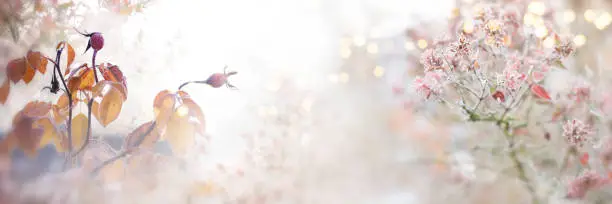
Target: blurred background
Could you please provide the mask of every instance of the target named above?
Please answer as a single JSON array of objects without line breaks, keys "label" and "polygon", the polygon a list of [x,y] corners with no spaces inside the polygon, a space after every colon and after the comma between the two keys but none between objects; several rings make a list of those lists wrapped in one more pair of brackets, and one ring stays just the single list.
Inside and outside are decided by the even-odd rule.
[{"label": "blurred background", "polygon": [[[239,74],[230,79],[239,90],[214,89],[200,85],[190,85],[186,89],[205,112],[207,133],[210,138],[204,145],[207,154],[198,158],[198,168],[211,169],[220,164],[230,167],[247,168],[246,156],[259,165],[279,163],[292,173],[279,175],[267,171],[253,176],[250,184],[264,181],[269,188],[278,188],[288,181],[301,189],[294,197],[303,203],[434,203],[437,200],[463,196],[459,191],[437,189],[444,178],[436,178],[436,171],[443,169],[432,165],[415,165],[414,155],[442,155],[444,150],[469,136],[469,131],[446,120],[431,120],[431,114],[436,114],[434,106],[414,106],[416,98],[410,85],[415,75],[423,72],[418,62],[419,54],[445,33],[450,32],[449,23],[469,16],[481,3],[522,1],[528,3],[530,12],[522,16],[525,24],[536,22],[540,15],[553,15],[563,33],[574,34],[573,41],[579,47],[574,65],[591,74],[603,73],[612,60],[609,25],[612,21],[611,1],[605,0],[492,0],[488,1],[468,0],[236,0],[217,1],[210,0],[0,0],[0,83],[5,81],[5,64],[10,60],[24,55],[30,49],[53,55],[57,41],[66,40],[77,49],[76,64],[88,62],[92,53],[82,54],[88,41],[73,29],[104,33],[105,44],[96,61],[118,64],[128,79],[129,97],[118,120],[105,128],[94,122],[94,133],[110,140],[119,140],[137,126],[153,118],[153,98],[160,91],[166,89],[175,90],[182,82],[205,79],[211,74],[223,71],[225,65]],[[12,88],[7,104],[0,106],[0,131],[10,129],[12,116],[31,100],[56,101],[57,96],[41,90],[51,78],[39,75],[27,86],[21,82]],[[37,163],[24,158],[23,169],[33,169],[32,165],[49,170],[48,158],[38,158]],[[470,156],[457,154],[455,158],[463,164],[469,165]],[[33,170],[22,177],[36,177],[41,171]]]}]

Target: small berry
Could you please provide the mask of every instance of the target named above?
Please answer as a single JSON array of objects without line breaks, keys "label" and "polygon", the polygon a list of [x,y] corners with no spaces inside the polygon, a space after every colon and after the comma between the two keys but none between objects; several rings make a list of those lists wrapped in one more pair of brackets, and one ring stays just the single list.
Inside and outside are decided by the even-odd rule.
[{"label": "small berry", "polygon": [[90,43],[92,48],[96,51],[98,51],[102,49],[104,45],[104,39],[101,33],[95,32],[96,33],[92,33],[92,34],[90,37],[89,43]]},{"label": "small berry", "polygon": [[218,88],[224,85],[225,85],[229,88],[236,88],[236,87],[229,83],[228,78],[233,75],[237,74],[237,72],[233,71],[229,72],[225,71],[227,70],[227,66],[226,66],[223,73],[216,73],[211,75],[205,82],[214,88]]}]

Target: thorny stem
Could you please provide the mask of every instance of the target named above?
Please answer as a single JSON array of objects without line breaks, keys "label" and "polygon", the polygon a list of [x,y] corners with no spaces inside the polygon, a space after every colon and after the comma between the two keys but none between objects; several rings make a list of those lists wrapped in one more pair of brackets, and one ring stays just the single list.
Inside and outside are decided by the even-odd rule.
[{"label": "thorny stem", "polygon": [[122,158],[127,155],[133,151],[144,141],[145,137],[151,133],[155,128],[157,123],[154,121],[146,132],[139,136],[138,140],[135,142],[134,146],[130,147],[126,147],[122,152],[107,160],[92,170],[91,174],[94,175],[98,173],[101,169],[119,159]]}]

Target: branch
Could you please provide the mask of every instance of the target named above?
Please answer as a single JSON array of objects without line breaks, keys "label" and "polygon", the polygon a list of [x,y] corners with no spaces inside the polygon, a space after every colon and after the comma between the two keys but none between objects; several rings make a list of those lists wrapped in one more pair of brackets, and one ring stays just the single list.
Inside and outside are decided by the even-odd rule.
[{"label": "branch", "polygon": [[126,147],[126,149],[122,151],[122,152],[107,160],[92,170],[91,174],[94,175],[98,173],[101,169],[119,159],[127,155],[133,151],[144,141],[145,137],[151,133],[154,130],[156,126],[156,121],[154,121],[146,132],[139,137],[134,146],[130,147]]},{"label": "branch", "polygon": [[[68,147],[68,155],[69,155],[66,162],[72,159],[72,158],[71,154],[73,149],[72,142],[72,128],[71,124],[72,120],[72,103],[73,101],[71,92],[67,86],[65,79],[61,71],[59,66],[63,49],[59,49],[56,54],[56,59],[54,63],[54,67],[55,71],[59,76],[64,87],[64,91],[66,92],[68,99],[69,112],[67,121],[67,125]],[[66,164],[65,162],[64,167]]]}]

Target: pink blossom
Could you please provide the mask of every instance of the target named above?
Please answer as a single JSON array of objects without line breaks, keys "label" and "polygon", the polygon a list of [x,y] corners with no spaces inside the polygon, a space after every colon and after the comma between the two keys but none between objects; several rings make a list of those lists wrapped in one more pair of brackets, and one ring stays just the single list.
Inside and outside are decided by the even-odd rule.
[{"label": "pink blossom", "polygon": [[590,126],[586,124],[579,120],[574,119],[572,120],[568,120],[563,126],[563,136],[566,140],[569,145],[580,147],[584,145],[584,143],[589,142],[591,138],[590,137],[590,136],[593,132]]},{"label": "pink blossom", "polygon": [[414,81],[414,85],[417,92],[418,93],[422,95],[427,99],[432,95],[436,95],[441,94],[442,90],[442,78],[444,74],[441,72],[435,71],[431,71],[433,72],[426,72],[425,76],[423,77],[417,77]]},{"label": "pink blossom", "polygon": [[569,98],[573,100],[577,103],[584,102],[582,101],[588,100],[588,99],[590,96],[590,87],[587,83],[583,82],[577,85],[572,88],[572,92],[569,94]]},{"label": "pink blossom", "polygon": [[517,66],[513,64],[513,65],[508,67],[503,71],[502,78],[498,80],[503,87],[512,92],[517,90],[522,85],[526,78],[525,74],[519,72]]},{"label": "pink blossom", "polygon": [[593,171],[586,171],[581,175],[570,181],[567,186],[567,193],[566,197],[573,199],[580,199],[584,197],[588,191],[596,189],[601,187],[609,183],[609,180]]},{"label": "pink blossom", "polygon": [[437,69],[441,69],[443,65],[443,60],[440,56],[436,54],[434,49],[426,49],[422,54],[420,60],[420,62],[424,67],[426,71],[436,70]]}]

